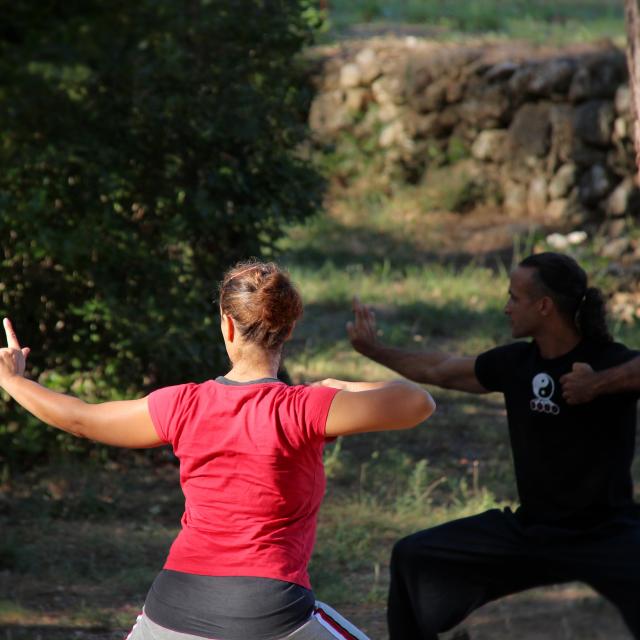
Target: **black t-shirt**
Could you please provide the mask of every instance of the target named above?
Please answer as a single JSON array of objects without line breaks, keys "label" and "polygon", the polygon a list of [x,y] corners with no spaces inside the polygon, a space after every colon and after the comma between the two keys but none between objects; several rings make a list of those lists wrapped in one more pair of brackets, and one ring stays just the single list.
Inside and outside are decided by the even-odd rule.
[{"label": "black t-shirt", "polygon": [[475,372],[479,381],[488,390],[504,393],[516,477],[521,506],[519,514],[526,523],[554,523],[568,526],[596,524],[618,513],[635,512],[631,468],[635,445],[636,417],[636,394],[603,395],[588,403],[570,406],[563,399],[560,378],[571,370],[574,362],[586,362],[596,371],[624,363],[639,354],[618,343],[598,343],[584,340],[568,353],[555,359],[543,359],[535,342],[518,342],[487,351],[477,358]]}]

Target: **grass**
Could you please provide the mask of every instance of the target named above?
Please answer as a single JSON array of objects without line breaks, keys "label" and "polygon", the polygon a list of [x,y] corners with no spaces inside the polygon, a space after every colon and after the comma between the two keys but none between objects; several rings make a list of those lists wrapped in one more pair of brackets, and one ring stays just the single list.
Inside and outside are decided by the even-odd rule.
[{"label": "grass", "polygon": [[162,565],[170,544],[178,529],[182,502],[177,480],[177,470],[157,452],[148,455],[128,451],[122,461],[100,466],[76,462],[74,466],[62,462],[11,480],[0,492],[0,528],[4,532],[0,544],[0,626],[12,624],[18,629],[40,625],[56,633],[55,629],[66,628],[82,631],[97,628],[121,630],[131,627],[153,578]]},{"label": "grass", "polygon": [[346,337],[345,326],[351,315],[350,308],[352,296],[357,295],[375,307],[382,338],[394,344],[412,344],[418,348],[427,341],[427,336],[434,338],[439,348],[468,352],[485,349],[507,336],[502,314],[506,278],[486,268],[468,267],[459,270],[438,265],[395,268],[388,260],[366,268],[361,265],[352,265],[344,269],[330,262],[319,268],[291,267],[292,275],[300,285],[306,304],[305,318],[300,324],[288,352],[287,364],[293,376],[318,377],[328,374],[339,365],[341,375],[354,379],[380,372],[380,368],[354,353]]},{"label": "grass", "polygon": [[480,34],[502,37],[524,39],[535,42],[559,44],[606,38],[619,39],[624,38],[624,20],[622,3],[615,0],[562,0],[556,3],[549,0],[527,1],[523,0],[425,0],[330,0],[324,38],[329,40],[355,33],[365,25],[375,29],[393,31],[393,26],[410,25],[423,28],[425,35],[437,38],[454,38],[471,34]]}]

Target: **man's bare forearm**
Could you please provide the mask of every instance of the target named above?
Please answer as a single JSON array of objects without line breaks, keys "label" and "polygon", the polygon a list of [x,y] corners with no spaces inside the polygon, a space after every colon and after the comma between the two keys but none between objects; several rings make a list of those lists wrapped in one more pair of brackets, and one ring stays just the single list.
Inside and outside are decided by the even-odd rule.
[{"label": "man's bare forearm", "polygon": [[474,393],[486,393],[475,374],[476,357],[461,357],[435,351],[423,351],[403,349],[384,345],[378,341],[374,313],[354,298],[354,322],[347,323],[347,330],[353,347],[361,354],[391,369],[414,382]]},{"label": "man's bare forearm", "polygon": [[599,395],[629,392],[636,392],[640,391],[640,355],[624,364],[596,372],[594,380],[594,391]]},{"label": "man's bare forearm", "polygon": [[572,370],[560,378],[562,386],[562,395],[568,404],[581,404],[589,402],[602,395],[621,393],[640,392],[640,355],[633,359],[621,365],[598,371],[594,371],[591,366],[586,363],[574,363]]}]

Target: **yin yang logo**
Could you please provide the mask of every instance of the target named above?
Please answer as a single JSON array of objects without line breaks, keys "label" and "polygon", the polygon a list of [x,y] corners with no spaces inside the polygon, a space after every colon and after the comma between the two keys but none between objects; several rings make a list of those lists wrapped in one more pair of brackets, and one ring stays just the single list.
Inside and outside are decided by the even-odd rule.
[{"label": "yin yang logo", "polygon": [[547,373],[540,373],[535,376],[532,382],[534,395],[538,398],[543,399],[548,399],[553,395],[554,387],[553,379]]},{"label": "yin yang logo", "polygon": [[530,407],[533,411],[557,415],[560,407],[551,400],[555,390],[555,385],[552,377],[546,373],[539,373],[532,379],[532,385],[534,397],[530,402]]}]

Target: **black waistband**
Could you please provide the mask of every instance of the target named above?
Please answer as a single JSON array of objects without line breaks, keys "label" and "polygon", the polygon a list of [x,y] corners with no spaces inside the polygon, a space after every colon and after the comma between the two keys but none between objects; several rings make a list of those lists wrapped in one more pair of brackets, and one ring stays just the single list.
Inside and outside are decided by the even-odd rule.
[{"label": "black waistband", "polygon": [[156,578],[150,589],[145,604],[145,613],[154,622],[166,628],[185,633],[224,640],[245,640],[250,637],[259,640],[271,640],[285,636],[301,626],[311,615],[315,601],[313,592],[299,585],[274,579],[255,577],[226,577],[194,575],[165,569]]}]

